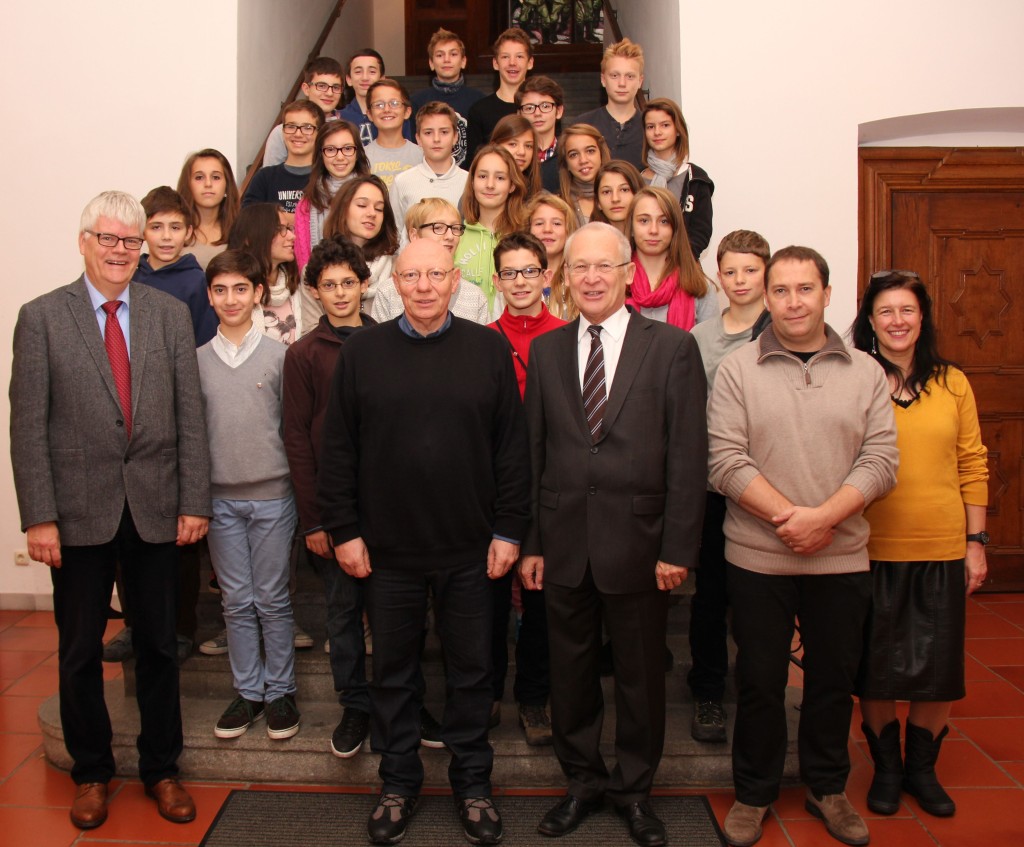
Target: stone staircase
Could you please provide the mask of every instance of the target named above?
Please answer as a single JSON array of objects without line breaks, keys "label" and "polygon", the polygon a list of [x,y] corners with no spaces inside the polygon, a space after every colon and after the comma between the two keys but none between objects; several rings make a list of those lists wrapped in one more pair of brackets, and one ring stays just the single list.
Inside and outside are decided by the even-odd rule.
[{"label": "stone staircase", "polygon": [[[300,561],[294,605],[297,621],[316,639],[314,649],[296,651],[297,702],[303,717],[298,735],[280,742],[269,739],[261,722],[238,739],[216,739],[212,727],[234,695],[227,655],[213,657],[194,652],[180,668],[185,749],[179,763],[187,779],[341,784],[376,787],[378,757],[365,749],[350,760],[341,760],[330,754],[330,737],[341,716],[323,643],[325,638],[324,604],[320,582],[304,561]],[[689,608],[688,595],[680,594],[670,610],[668,644],[676,660],[668,676],[667,731],[664,755],[655,781],[658,787],[727,787],[731,785],[730,746],[693,742],[689,733],[692,702],[684,680],[690,663],[687,636]],[[495,752],[493,783],[500,788],[543,788],[564,786],[564,778],[551,747],[533,748],[524,742],[511,692],[515,665],[510,631],[510,665],[501,725],[490,733]],[[135,742],[140,726],[134,695],[134,662],[124,663],[124,678],[106,683],[106,696],[114,731],[114,749],[118,775],[137,775]],[[40,706],[39,719],[47,758],[58,767],[70,768],[71,763],[62,739],[57,695]],[[440,719],[444,688],[439,643],[432,632],[425,651],[426,705]],[[219,597],[204,591],[199,601],[200,641],[215,635],[220,628]],[[421,748],[428,786],[446,787],[449,757],[445,751]],[[786,769],[786,779],[796,779],[796,709],[801,691],[792,689],[787,693],[790,741]],[[611,680],[605,679],[604,688],[606,704],[604,754],[611,761],[615,711]],[[726,694],[731,739],[735,697],[731,681]]]}]

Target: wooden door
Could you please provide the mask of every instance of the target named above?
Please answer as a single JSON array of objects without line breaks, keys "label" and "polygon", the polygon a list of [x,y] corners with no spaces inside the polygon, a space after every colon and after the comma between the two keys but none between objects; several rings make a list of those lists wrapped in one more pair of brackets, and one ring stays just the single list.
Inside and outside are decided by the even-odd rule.
[{"label": "wooden door", "polygon": [[492,3],[487,0],[405,0],[406,64],[405,75],[430,75],[427,48],[431,35],[441,27],[458,34],[465,44],[468,59],[466,73],[485,73],[491,71],[491,32]]},{"label": "wooden door", "polygon": [[1024,148],[862,148],[860,152],[861,292],[870,273],[883,268],[913,269],[919,273],[932,294],[941,353],[963,366],[976,395],[990,470],[988,528],[993,540],[987,551],[990,575],[986,590],[1024,590],[1024,489],[1021,478],[1024,467]]}]

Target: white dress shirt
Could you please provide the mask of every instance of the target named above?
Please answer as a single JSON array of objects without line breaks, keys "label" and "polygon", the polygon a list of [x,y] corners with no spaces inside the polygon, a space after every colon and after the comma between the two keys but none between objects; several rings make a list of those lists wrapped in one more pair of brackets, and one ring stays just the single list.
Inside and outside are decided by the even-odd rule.
[{"label": "white dress shirt", "polygon": [[[610,395],[616,369],[629,319],[629,312],[624,305],[600,324],[601,328],[600,336],[603,348],[606,391]],[[592,325],[581,313],[579,322],[578,343],[578,360],[580,383],[582,389],[585,367],[591,348],[591,337],[588,329]]]}]

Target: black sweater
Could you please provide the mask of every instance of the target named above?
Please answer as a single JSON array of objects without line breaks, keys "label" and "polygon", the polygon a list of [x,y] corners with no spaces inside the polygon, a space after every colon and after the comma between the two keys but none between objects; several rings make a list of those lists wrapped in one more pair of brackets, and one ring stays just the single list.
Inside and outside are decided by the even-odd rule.
[{"label": "black sweater", "polygon": [[372,568],[435,570],[485,562],[492,536],[521,540],[528,524],[530,471],[525,421],[513,367],[503,339],[488,328],[454,317],[448,331],[425,339],[406,336],[395,319],[355,334],[344,346],[335,375],[325,421],[318,484],[323,523],[336,545],[361,536],[367,545]]}]

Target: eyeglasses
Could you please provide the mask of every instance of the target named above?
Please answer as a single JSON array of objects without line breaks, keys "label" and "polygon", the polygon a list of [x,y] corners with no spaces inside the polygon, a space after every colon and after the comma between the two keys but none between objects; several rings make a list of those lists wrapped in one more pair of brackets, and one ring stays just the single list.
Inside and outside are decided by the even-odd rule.
[{"label": "eyeglasses", "polygon": [[343,85],[339,83],[335,84],[325,83],[327,82],[316,82],[312,84],[313,88],[322,93],[329,91],[333,93],[340,93],[343,89]]},{"label": "eyeglasses", "polygon": [[312,124],[305,124],[285,123],[283,126],[283,132],[289,135],[293,135],[298,132],[305,136],[310,136],[316,131],[317,127]]},{"label": "eyeglasses", "polygon": [[289,234],[289,233],[294,234],[295,232],[295,227],[292,225],[283,224],[279,224],[276,229],[277,230],[277,234],[283,237]]},{"label": "eyeglasses", "polygon": [[503,269],[498,272],[499,279],[510,282],[515,280],[517,276],[521,274],[524,279],[531,280],[538,278],[543,272],[542,268],[533,266],[522,268],[509,268]]},{"label": "eyeglasses", "polygon": [[537,112],[544,114],[546,114],[552,111],[556,108],[556,104],[551,101],[543,101],[535,104],[524,104],[520,106],[520,111],[525,115],[531,115]]},{"label": "eyeglasses", "polygon": [[869,279],[872,281],[894,275],[920,280],[920,278],[917,272],[909,270],[893,269],[888,269],[874,272]]},{"label": "eyeglasses", "polygon": [[329,158],[333,158],[340,154],[347,158],[353,156],[356,151],[356,146],[351,144],[339,146],[329,145],[322,147],[322,152],[325,157]]},{"label": "eyeglasses", "polygon": [[584,277],[592,268],[602,277],[611,275],[616,269],[624,267],[631,263],[627,261],[619,264],[614,264],[609,262],[593,263],[588,263],[580,262],[571,264],[568,268],[568,272],[571,277],[578,279]]},{"label": "eyeglasses", "polygon": [[437,268],[425,271],[415,270],[409,270],[401,272],[396,272],[395,275],[401,284],[409,286],[417,284],[422,276],[425,275],[430,283],[435,284],[439,284],[443,282],[452,271],[453,269],[444,270]]},{"label": "eyeglasses", "polygon": [[395,99],[384,101],[376,101],[370,104],[373,109],[377,111],[382,111],[386,108],[397,109],[407,106],[408,104],[401,100]]},{"label": "eyeglasses", "polygon": [[430,227],[434,235],[444,236],[449,229],[454,236],[460,236],[465,232],[466,228],[464,224],[448,224],[441,222],[433,222],[420,225],[417,229],[422,229]]},{"label": "eyeglasses", "polygon": [[357,279],[346,278],[336,283],[332,281],[326,281],[317,284],[317,288],[322,291],[329,293],[339,288],[343,290],[350,290],[360,285],[361,281]]},{"label": "eyeglasses", "polygon": [[115,247],[119,242],[123,243],[125,249],[133,251],[140,250],[144,243],[144,238],[136,236],[120,237],[107,233],[99,233],[85,229],[84,232],[95,237],[97,241],[101,246],[108,247]]}]

